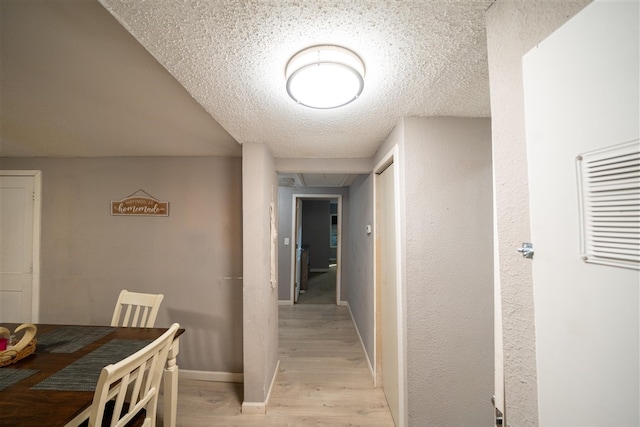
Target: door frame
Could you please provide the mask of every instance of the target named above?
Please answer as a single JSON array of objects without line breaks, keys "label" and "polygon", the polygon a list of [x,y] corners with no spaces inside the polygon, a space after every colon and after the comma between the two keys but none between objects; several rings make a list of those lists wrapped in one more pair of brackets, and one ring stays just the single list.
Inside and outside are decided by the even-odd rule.
[{"label": "door frame", "polygon": [[33,227],[32,234],[33,238],[32,251],[32,279],[31,283],[32,289],[32,309],[31,318],[33,323],[39,323],[40,303],[40,251],[41,229],[42,181],[42,173],[38,170],[0,170],[0,176],[20,176],[33,178],[34,189],[33,199],[34,203],[33,208]]},{"label": "door frame", "polygon": [[[292,225],[291,236],[296,236],[296,232],[297,204],[298,200],[337,200],[338,230],[336,254],[336,306],[341,304],[340,296],[341,292],[341,273],[342,233],[342,194],[306,194],[292,194]],[[295,292],[296,266],[297,262],[296,257],[296,242],[292,242],[290,255],[291,259],[290,301],[291,305],[295,304]]]},{"label": "door frame", "polygon": [[377,226],[378,222],[377,201],[379,175],[393,163],[399,166],[394,168],[393,180],[394,190],[396,266],[397,335],[398,387],[398,427],[405,427],[408,423],[407,377],[406,352],[405,304],[406,299],[404,290],[402,248],[403,241],[401,231],[402,199],[401,194],[402,188],[400,184],[400,151],[397,144],[387,152],[376,165],[373,170],[373,223],[375,224],[373,232],[374,242],[373,259],[374,269],[373,273],[375,290],[373,300],[375,337],[374,342],[374,386],[379,388],[382,384],[381,356],[382,346],[382,332],[379,291],[381,286],[377,260],[380,252],[377,241]]}]

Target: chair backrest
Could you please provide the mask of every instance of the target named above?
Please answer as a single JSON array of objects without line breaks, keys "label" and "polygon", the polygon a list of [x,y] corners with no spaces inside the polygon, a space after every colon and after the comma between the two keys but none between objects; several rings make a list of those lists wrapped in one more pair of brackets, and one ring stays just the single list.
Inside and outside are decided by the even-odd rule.
[{"label": "chair backrest", "polygon": [[111,323],[111,326],[140,327],[154,327],[159,308],[164,296],[163,294],[152,294],[133,292],[122,290],[117,301]]},{"label": "chair backrest", "polygon": [[159,387],[167,360],[169,350],[179,327],[179,323],[174,323],[165,333],[142,349],[120,361],[102,368],[94,396],[89,418],[89,427],[102,426],[105,421],[105,409],[108,403],[113,406],[113,411],[107,410],[111,415],[110,427],[117,427],[125,426],[144,409],[146,411],[144,425],[155,426],[156,415]]}]

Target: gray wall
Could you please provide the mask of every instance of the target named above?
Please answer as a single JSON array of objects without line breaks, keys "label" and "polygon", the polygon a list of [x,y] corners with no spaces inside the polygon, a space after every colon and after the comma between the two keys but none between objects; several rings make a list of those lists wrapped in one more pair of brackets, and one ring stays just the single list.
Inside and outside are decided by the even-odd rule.
[{"label": "gray wall", "polygon": [[373,262],[374,240],[373,234],[366,234],[366,225],[373,225],[373,175],[360,175],[349,188],[350,208],[348,218],[350,226],[348,235],[343,236],[349,243],[348,250],[343,253],[344,265],[349,267],[343,276],[347,285],[344,294],[363,342],[370,365],[373,366],[375,332],[374,327],[375,314],[374,307],[374,266]]},{"label": "gray wall", "polygon": [[[265,144],[253,143],[244,143],[242,160],[243,202],[242,216],[243,222],[243,259],[247,260],[243,269],[244,380],[244,394],[243,411],[251,412],[257,407],[247,410],[251,404],[263,409],[275,374],[278,360],[278,320],[277,277],[271,278],[272,269],[278,268],[276,244],[272,252],[271,227],[277,228],[278,180],[274,165],[274,159]],[[272,205],[275,209],[275,218],[272,223],[271,212]]]},{"label": "gray wall", "polygon": [[492,410],[488,400],[493,391],[493,274],[491,137],[489,120],[450,118],[428,119],[409,118],[405,120],[405,164],[406,232],[407,370],[410,425],[449,425],[474,427],[480,425],[490,425],[493,419]]},{"label": "gray wall", "polygon": [[495,214],[497,234],[495,242],[498,256],[496,277],[500,282],[503,323],[504,367],[504,380],[507,420],[512,426],[538,425],[538,394],[537,385],[533,288],[530,263],[523,263],[514,251],[522,242],[530,240],[528,172],[525,137],[523,88],[522,83],[522,56],[586,5],[590,0],[551,2],[544,0],[525,1],[501,1],[494,3],[487,13],[487,39],[491,96],[495,199],[496,210]]},{"label": "gray wall", "polygon": [[[79,324],[109,324],[118,293],[122,289],[165,294],[156,324],[163,327],[177,321],[187,330],[181,341],[180,368],[208,371],[242,372],[242,241],[241,162],[239,158],[136,158],[87,158],[81,159],[1,158],[2,170],[30,169],[42,171],[41,322]],[[170,217],[123,217],[110,215],[110,201],[121,199],[142,188],[158,199],[170,202]]]},{"label": "gray wall", "polygon": [[400,176],[400,199],[404,209],[399,212],[401,227],[401,272],[404,296],[408,406],[409,426],[438,425],[470,426],[492,425],[493,413],[489,400],[493,390],[493,318],[491,142],[489,119],[439,118],[406,118],[398,125],[376,155],[378,161],[392,146],[398,146],[398,157],[394,160]]}]

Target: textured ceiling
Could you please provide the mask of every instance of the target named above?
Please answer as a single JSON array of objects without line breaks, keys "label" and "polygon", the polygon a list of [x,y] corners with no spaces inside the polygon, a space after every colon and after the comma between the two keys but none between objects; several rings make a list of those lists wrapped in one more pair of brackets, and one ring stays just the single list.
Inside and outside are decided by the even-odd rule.
[{"label": "textured ceiling", "polygon": [[[174,0],[100,0],[119,22],[176,78],[205,110],[240,143],[255,142],[267,144],[276,157],[370,157],[403,116],[445,116],[488,117],[490,112],[484,12],[493,1],[415,0],[411,1],[351,0],[278,1],[196,0],[178,2]],[[303,48],[318,44],[336,44],[354,50],[366,64],[365,89],[357,101],[336,110],[312,110],[295,104],[285,92],[284,69],[290,57]]]},{"label": "textured ceiling", "polygon": [[[365,158],[371,156],[403,116],[443,116],[488,117],[490,113],[484,13],[494,0],[252,0],[0,0],[0,156],[94,157],[109,156],[240,156],[242,142],[266,143],[276,158]],[[366,65],[365,88],[359,100],[336,110],[313,110],[294,104],[285,91],[284,68],[290,57],[303,48],[318,44],[339,44],[361,55]]]}]

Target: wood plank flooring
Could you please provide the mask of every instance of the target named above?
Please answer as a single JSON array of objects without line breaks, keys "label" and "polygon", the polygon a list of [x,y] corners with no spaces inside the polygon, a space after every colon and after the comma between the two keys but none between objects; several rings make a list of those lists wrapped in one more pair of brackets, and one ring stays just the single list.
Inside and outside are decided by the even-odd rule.
[{"label": "wood plank flooring", "polygon": [[311,305],[280,306],[279,326],[280,342],[280,367],[268,406],[266,415],[242,415],[241,410],[243,384],[209,382],[190,380],[180,380],[179,388],[177,425],[188,427],[223,426],[235,427],[305,426],[340,426],[393,427],[393,422],[382,390],[373,386],[371,375],[347,307],[326,304]]}]

